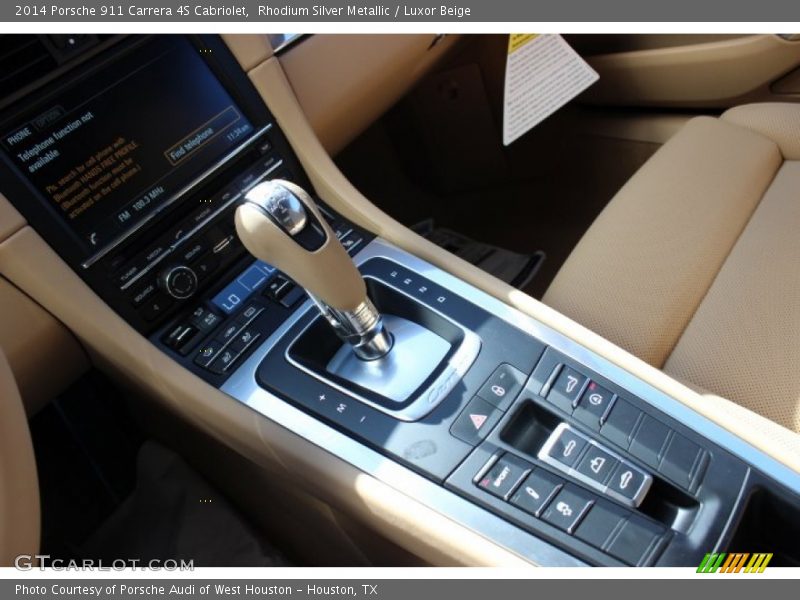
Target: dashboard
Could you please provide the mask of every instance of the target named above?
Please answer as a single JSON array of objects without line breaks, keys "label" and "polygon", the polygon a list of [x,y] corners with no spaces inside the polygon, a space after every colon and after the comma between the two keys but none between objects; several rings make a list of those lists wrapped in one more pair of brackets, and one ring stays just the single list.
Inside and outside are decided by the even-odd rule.
[{"label": "dashboard", "polygon": [[[551,328],[433,264],[382,239],[381,232],[344,215],[322,199],[329,191],[309,165],[308,150],[297,143],[303,132],[291,131],[284,113],[291,102],[263,82],[280,80],[247,76],[224,42],[216,36],[136,36],[106,40],[103,52],[87,54],[78,67],[47,82],[6,106],[0,128],[0,168],[6,197],[64,263],[103,302],[104,318],[119,318],[143,340],[115,359],[122,364],[138,351],[159,351],[147,363],[170,358],[147,373],[191,374],[186,402],[208,400],[210,415],[239,409],[257,444],[281,438],[278,430],[265,437],[266,422],[302,438],[308,458],[320,451],[377,480],[528,562],[552,565],[697,565],[706,552],[735,543],[762,544],[755,506],[771,506],[781,515],[794,515],[799,505],[797,478],[669,396]],[[379,393],[325,373],[335,351],[307,294],[285,274],[247,252],[236,235],[234,213],[246,193],[266,179],[285,179],[308,189],[333,234],[357,264],[379,309],[422,325],[444,341],[440,357],[396,406]],[[270,93],[275,106],[283,100],[284,119],[277,118],[261,99]],[[77,324],[90,329],[91,315],[79,315]],[[62,283],[44,280],[51,292]]]}]

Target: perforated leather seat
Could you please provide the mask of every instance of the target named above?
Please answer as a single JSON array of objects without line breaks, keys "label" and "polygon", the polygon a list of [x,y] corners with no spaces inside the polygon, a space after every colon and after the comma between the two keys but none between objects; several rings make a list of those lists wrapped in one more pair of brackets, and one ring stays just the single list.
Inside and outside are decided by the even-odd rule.
[{"label": "perforated leather seat", "polygon": [[613,198],[571,254],[544,297],[544,302],[683,382],[731,400],[796,432],[800,431],[800,105],[772,103],[746,105],[729,110],[719,118],[699,117],[690,121],[651,158]]}]

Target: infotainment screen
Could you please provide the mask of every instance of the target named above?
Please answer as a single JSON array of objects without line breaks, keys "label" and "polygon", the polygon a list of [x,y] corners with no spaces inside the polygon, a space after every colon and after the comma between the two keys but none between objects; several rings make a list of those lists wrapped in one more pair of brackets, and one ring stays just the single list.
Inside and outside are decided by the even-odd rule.
[{"label": "infotainment screen", "polygon": [[83,242],[90,255],[146,218],[201,172],[255,132],[254,128],[203,59],[198,49],[182,36],[161,36],[134,50],[124,54],[88,76],[71,82],[0,132],[0,145],[19,173],[50,203]]}]

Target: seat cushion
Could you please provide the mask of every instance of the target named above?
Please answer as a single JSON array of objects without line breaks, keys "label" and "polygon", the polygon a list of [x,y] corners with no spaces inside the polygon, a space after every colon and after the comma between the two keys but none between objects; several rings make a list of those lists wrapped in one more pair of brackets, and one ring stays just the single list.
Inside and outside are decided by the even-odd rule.
[{"label": "seat cushion", "polygon": [[675,377],[689,381],[754,411],[794,431],[800,431],[800,232],[800,160],[784,163],[667,361],[664,370]]},{"label": "seat cushion", "polygon": [[726,112],[721,119],[693,119],[673,138],[621,190],[588,231],[547,292],[544,301],[679,380],[737,404],[795,432],[800,432],[800,278],[797,274],[800,251],[800,105],[766,104],[741,106]]},{"label": "seat cushion", "polygon": [[595,221],[564,264],[542,301],[658,368],[662,368],[783,161],[777,145],[759,133],[713,118],[701,117],[692,120],[663,147],[623,187]]}]

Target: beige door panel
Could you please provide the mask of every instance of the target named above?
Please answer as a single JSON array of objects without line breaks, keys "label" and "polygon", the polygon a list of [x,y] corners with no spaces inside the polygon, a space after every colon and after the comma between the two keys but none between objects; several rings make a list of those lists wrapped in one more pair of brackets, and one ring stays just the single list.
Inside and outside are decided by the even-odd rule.
[{"label": "beige door panel", "polygon": [[36,464],[25,412],[14,377],[2,349],[0,349],[0,567],[13,566],[15,557],[22,554],[34,555],[38,552],[40,531],[40,504]]},{"label": "beige door panel", "polygon": [[311,36],[279,55],[280,62],[304,112],[327,151],[334,155],[393,105],[456,43],[458,36],[450,35],[433,44],[438,39],[434,34],[384,35],[327,34]]},{"label": "beige door panel", "polygon": [[616,52],[585,57],[601,77],[581,98],[585,102],[600,104],[723,108],[751,101],[800,101],[800,93],[778,94],[774,90],[787,89],[771,85],[800,66],[800,42],[785,40],[775,35],[759,34],[731,38],[718,41],[650,49]]}]

